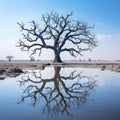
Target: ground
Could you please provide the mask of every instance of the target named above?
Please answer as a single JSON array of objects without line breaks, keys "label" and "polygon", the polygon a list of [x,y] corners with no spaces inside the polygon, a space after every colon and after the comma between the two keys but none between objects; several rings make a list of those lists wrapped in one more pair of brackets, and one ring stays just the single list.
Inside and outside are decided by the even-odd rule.
[{"label": "ground", "polygon": [[3,79],[7,77],[15,77],[20,74],[19,72],[17,73],[14,72],[14,69],[22,69],[20,70],[27,69],[44,69],[46,65],[47,66],[54,65],[54,66],[69,67],[74,67],[89,68],[97,68],[103,70],[110,70],[116,72],[120,72],[120,61],[77,61],[77,62],[75,61],[59,63],[56,62],[56,63],[51,62],[47,61],[43,62],[37,61],[32,62],[34,61],[29,62],[31,61],[13,61],[9,62],[4,61],[0,62],[0,79]]}]

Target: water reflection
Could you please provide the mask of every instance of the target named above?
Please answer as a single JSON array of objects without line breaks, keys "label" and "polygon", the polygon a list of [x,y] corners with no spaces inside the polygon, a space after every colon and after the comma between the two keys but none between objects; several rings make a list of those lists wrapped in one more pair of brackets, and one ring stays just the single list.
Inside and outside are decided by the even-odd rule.
[{"label": "water reflection", "polygon": [[47,113],[51,114],[55,114],[64,113],[68,115],[72,115],[70,111],[71,104],[79,105],[85,103],[87,100],[87,98],[94,89],[96,82],[92,77],[85,76],[82,72],[77,73],[77,72],[73,70],[69,75],[64,74],[61,72],[63,68],[56,66],[54,68],[54,73],[53,77],[49,78],[47,78],[43,77],[42,72],[41,70],[35,71],[34,71],[30,74],[28,74],[24,76],[22,76],[22,80],[18,81],[20,82],[20,86],[25,87],[24,90],[21,100],[20,99],[19,104],[24,102],[26,100],[30,99],[32,103],[34,106],[39,105],[36,103],[41,102],[39,103],[44,106],[41,107],[43,112],[47,111]]}]

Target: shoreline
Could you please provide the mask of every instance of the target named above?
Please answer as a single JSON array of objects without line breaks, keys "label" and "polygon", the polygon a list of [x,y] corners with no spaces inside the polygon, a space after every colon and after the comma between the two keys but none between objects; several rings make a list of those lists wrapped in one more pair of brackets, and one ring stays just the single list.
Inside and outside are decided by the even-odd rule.
[{"label": "shoreline", "polygon": [[35,69],[33,70],[37,69],[44,70],[46,66],[55,66],[62,67],[66,68],[64,67],[69,67],[73,68],[75,67],[86,68],[90,68],[104,70],[109,70],[115,72],[120,72],[120,62],[92,62],[94,61],[88,62],[89,61],[81,62],[66,62],[60,63],[54,62],[56,63],[50,62],[43,62],[31,61],[33,62],[29,61],[23,62],[24,61],[20,62],[16,62],[14,61],[8,62],[4,61],[6,62],[0,62],[0,80],[3,80],[8,77],[14,77],[18,76],[22,73],[24,73],[24,69],[26,71],[31,69]]},{"label": "shoreline", "polygon": [[38,61],[23,61],[19,62],[21,61],[17,62],[13,61],[7,62],[9,61],[3,61],[5,62],[0,62],[0,69],[9,69],[16,68],[23,69],[28,68],[43,69],[43,67],[48,66],[53,66],[68,67],[76,67],[91,68],[98,68],[102,70],[109,70],[117,72],[120,72],[120,61],[108,61],[110,62],[106,61],[107,62],[103,61],[83,61],[77,62],[79,61],[75,62],[65,62],[61,63],[55,62],[56,63],[49,61],[51,62],[47,61],[42,62]]}]

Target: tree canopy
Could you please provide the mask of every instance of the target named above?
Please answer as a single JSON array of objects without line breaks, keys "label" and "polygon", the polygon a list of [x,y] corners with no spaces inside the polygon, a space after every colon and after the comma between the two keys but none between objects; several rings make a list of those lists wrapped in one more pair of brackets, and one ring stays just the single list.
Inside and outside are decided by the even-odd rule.
[{"label": "tree canopy", "polygon": [[96,45],[97,47],[97,42],[95,36],[95,34],[90,31],[94,28],[90,26],[89,26],[85,23],[80,21],[72,20],[71,17],[73,14],[72,12],[68,14],[63,16],[62,14],[61,16],[57,13],[50,12],[52,13],[44,14],[43,13],[42,18],[39,24],[37,22],[33,21],[30,22],[30,27],[25,27],[27,26],[22,23],[18,23],[19,27],[20,26],[23,37],[24,38],[20,39],[17,46],[21,48],[22,51],[31,51],[30,54],[31,56],[39,52],[39,54],[40,56],[43,48],[48,49],[50,49],[54,51],[55,58],[54,61],[57,62],[62,62],[60,54],[64,52],[68,52],[71,56],[75,57],[78,55],[82,55],[83,51],[87,51],[93,49]]}]

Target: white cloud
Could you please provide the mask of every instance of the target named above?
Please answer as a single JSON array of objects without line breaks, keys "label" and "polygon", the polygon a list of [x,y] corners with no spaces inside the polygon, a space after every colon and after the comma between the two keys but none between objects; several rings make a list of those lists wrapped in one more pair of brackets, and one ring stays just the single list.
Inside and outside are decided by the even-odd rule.
[{"label": "white cloud", "polygon": [[120,40],[120,33],[115,33],[113,34],[97,34],[96,37],[99,41],[108,40]]},{"label": "white cloud", "polygon": [[92,50],[94,51],[91,53],[89,53],[85,54],[85,58],[86,58],[90,57],[91,59],[102,60],[120,60],[120,52],[119,54],[120,48],[120,33],[115,33],[111,34],[97,34],[96,37],[98,41],[99,45],[99,46]]},{"label": "white cloud", "polygon": [[105,25],[101,22],[97,22],[96,21],[95,26],[100,26]]}]

